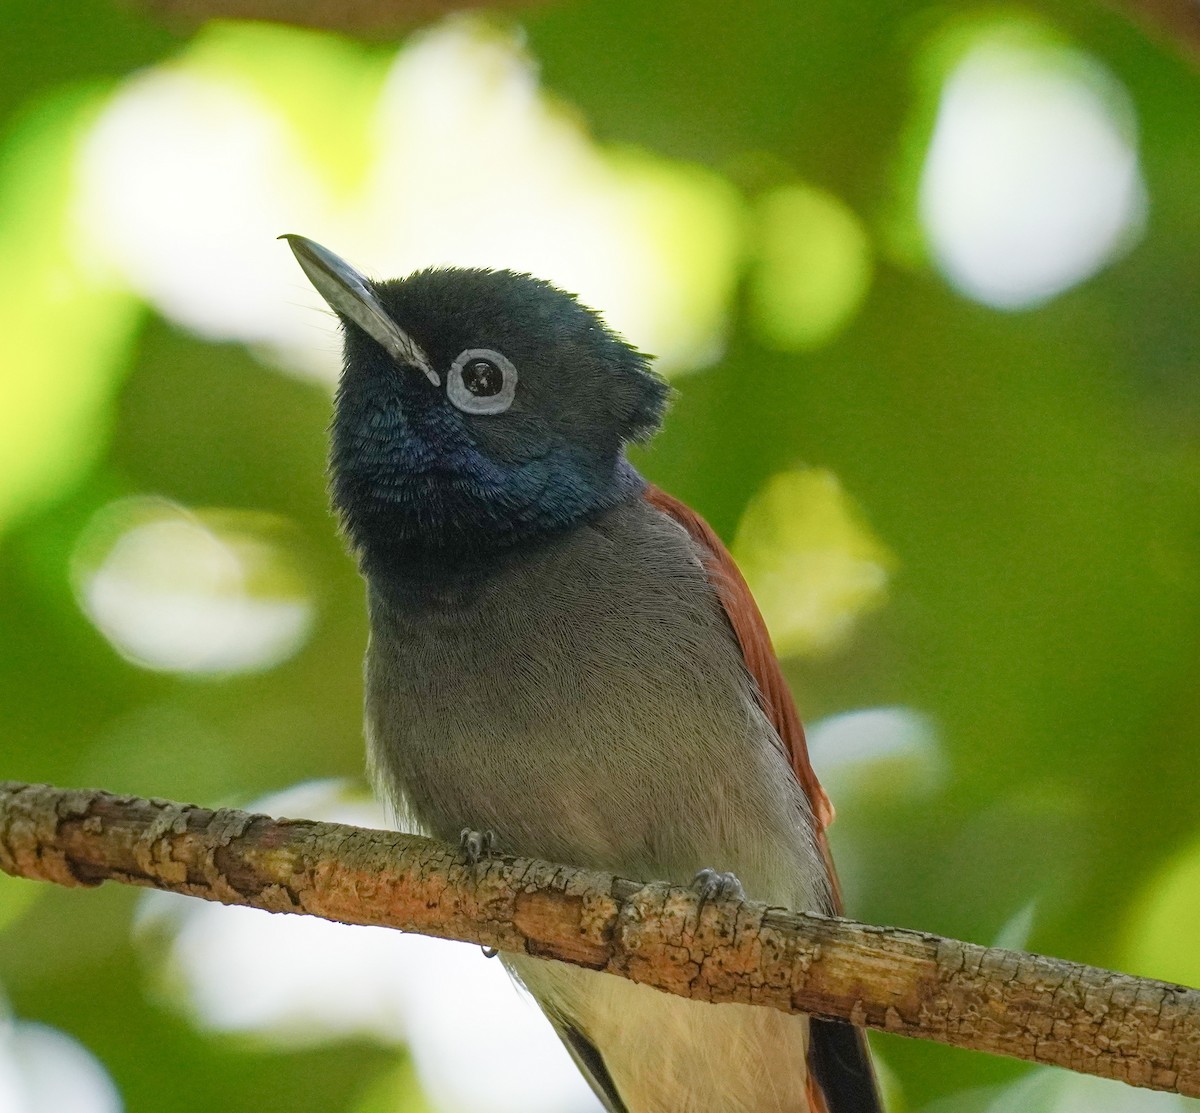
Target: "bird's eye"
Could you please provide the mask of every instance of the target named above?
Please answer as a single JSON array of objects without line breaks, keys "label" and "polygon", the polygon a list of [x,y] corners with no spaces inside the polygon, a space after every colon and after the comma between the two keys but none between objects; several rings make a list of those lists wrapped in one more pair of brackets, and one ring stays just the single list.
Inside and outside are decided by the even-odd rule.
[{"label": "bird's eye", "polygon": [[495,414],[507,410],[513,401],[517,383],[517,370],[502,353],[486,349],[468,349],[460,354],[451,366],[447,382],[447,395],[452,404],[464,412],[480,414]]},{"label": "bird's eye", "polygon": [[479,357],[466,364],[461,371],[463,384],[469,393],[477,397],[486,397],[498,394],[503,386],[503,372],[494,362]]}]

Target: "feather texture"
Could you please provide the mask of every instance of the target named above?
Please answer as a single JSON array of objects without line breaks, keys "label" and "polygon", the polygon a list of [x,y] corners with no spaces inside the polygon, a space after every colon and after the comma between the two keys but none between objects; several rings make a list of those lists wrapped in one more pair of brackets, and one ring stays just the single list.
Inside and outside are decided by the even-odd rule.
[{"label": "feather texture", "polygon": [[843,912],[841,894],[825,831],[835,816],[835,811],[810,762],[802,723],[776,654],[765,622],[751,592],[734,559],[717,534],[702,516],[682,502],[653,485],[648,485],[645,491],[646,501],[682,525],[705,556],[706,572],[725,612],[741,650],[746,666],[756,685],[762,707],[784,744],[792,770],[808,798],[815,823],[815,835],[827,868],[833,900],[830,912],[838,916]]},{"label": "feather texture", "polygon": [[[712,527],[694,510],[652,484],[645,491],[645,500],[681,524],[705,555],[705,570],[731,625],[747,667],[756,684],[761,704],[784,744],[792,770],[810,802],[815,824],[814,832],[828,872],[832,914],[843,912],[841,892],[825,832],[836,813],[810,762],[801,720],[772,644],[764,619],[736,562]],[[809,1095],[811,1113],[873,1113],[881,1107],[864,1033],[849,1026],[826,1021],[813,1021],[810,1026]]]}]

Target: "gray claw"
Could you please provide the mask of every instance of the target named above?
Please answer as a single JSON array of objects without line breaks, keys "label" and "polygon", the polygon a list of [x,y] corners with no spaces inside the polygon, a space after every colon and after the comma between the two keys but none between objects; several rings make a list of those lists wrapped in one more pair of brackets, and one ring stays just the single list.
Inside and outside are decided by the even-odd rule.
[{"label": "gray claw", "polygon": [[727,899],[746,900],[746,895],[743,887],[737,876],[731,872],[719,872],[711,868],[706,868],[697,872],[692,882],[692,888],[699,895],[701,910],[708,901],[716,899]]},{"label": "gray claw", "polygon": [[494,832],[490,830],[478,831],[465,826],[460,833],[459,846],[469,865],[475,866],[485,857],[489,857],[495,848],[496,840]]}]

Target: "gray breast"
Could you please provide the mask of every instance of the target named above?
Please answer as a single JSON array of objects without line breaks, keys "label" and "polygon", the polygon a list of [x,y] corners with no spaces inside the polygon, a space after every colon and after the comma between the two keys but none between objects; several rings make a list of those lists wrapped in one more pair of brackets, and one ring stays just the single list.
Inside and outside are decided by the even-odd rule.
[{"label": "gray breast", "polygon": [[635,877],[685,881],[705,865],[737,871],[751,896],[795,906],[824,905],[824,873],[811,838],[811,814],[757,698],[731,630],[685,530],[639,498],[509,564],[479,584],[436,606],[415,604],[374,584],[369,593],[371,636],[366,669],[368,749],[376,784],[421,827],[449,841],[464,827],[494,830],[504,851],[606,869]]}]

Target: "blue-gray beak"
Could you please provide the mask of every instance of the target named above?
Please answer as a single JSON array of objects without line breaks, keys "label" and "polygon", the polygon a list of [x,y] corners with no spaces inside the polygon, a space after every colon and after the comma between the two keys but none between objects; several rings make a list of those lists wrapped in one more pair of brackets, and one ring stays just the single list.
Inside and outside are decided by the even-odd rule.
[{"label": "blue-gray beak", "polygon": [[335,311],[353,321],[380,344],[399,363],[415,366],[423,372],[433,385],[440,386],[440,378],[421,349],[387,313],[370,287],[368,280],[346,261],[325,247],[303,236],[286,233],[279,238],[287,241],[302,269],[318,292]]}]

